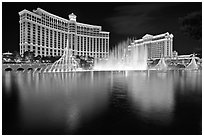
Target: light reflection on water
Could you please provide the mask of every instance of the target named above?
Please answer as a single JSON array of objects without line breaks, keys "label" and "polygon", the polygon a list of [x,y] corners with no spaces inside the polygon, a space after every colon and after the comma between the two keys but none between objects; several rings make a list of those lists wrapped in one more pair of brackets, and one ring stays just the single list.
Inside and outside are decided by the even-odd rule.
[{"label": "light reflection on water", "polygon": [[144,73],[140,73],[135,75],[133,76],[135,77],[130,77],[128,84],[129,97],[130,97],[132,102],[136,105],[136,113],[140,112],[139,113],[139,115],[145,120],[147,119],[153,122],[155,122],[159,124],[164,124],[162,125],[168,124],[171,122],[173,113],[174,105],[174,93],[172,77],[168,77],[167,75],[169,74],[165,73],[161,73],[153,74],[154,76],[152,80],[152,74]]},{"label": "light reflection on water", "polygon": [[[17,93],[18,103],[18,111],[19,115],[18,120],[18,125],[21,129],[16,133],[27,134],[87,134],[102,133],[100,132],[93,132],[104,128],[104,134],[112,134],[116,133],[114,127],[118,128],[127,122],[132,122],[132,125],[126,125],[127,129],[123,129],[125,134],[134,133],[134,125],[137,129],[136,123],[142,123],[142,125],[148,125],[148,124],[170,128],[173,125],[178,122],[176,118],[181,116],[177,114],[177,107],[181,99],[177,98],[183,95],[183,94],[193,96],[200,99],[201,95],[202,83],[201,72],[171,71],[173,72],[164,73],[151,71],[139,72],[128,71],[126,72],[94,72],[72,73],[35,73],[31,72],[25,73],[21,72],[15,73],[9,72],[3,73],[3,93]],[[16,128],[7,116],[5,121],[12,124],[5,127],[6,128]],[[149,129],[140,127],[147,135]],[[200,105],[201,101],[192,103],[191,105]],[[131,116],[131,120],[126,119],[126,116]],[[3,101],[12,101],[11,99],[7,98]],[[99,125],[94,123],[99,120]],[[194,111],[200,112],[200,108]],[[135,134],[137,134],[138,130],[135,130]],[[184,100],[189,98],[185,96]],[[192,111],[187,109],[184,111]],[[199,113],[195,115],[201,115]],[[120,128],[118,132],[120,134]],[[10,113],[6,111],[5,113]]]},{"label": "light reflection on water", "polygon": [[9,94],[9,93],[11,90],[11,74],[9,73],[5,73],[4,77],[5,83],[5,91],[8,96]]}]

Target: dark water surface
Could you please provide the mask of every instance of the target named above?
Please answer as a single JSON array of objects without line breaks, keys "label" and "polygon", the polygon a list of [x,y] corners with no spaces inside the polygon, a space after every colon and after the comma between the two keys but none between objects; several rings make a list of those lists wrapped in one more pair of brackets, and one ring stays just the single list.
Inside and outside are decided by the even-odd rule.
[{"label": "dark water surface", "polygon": [[128,72],[92,72],[70,73],[44,73],[22,72],[2,72],[2,88],[2,122],[3,134],[92,134],[99,135],[103,134],[108,135],[113,134],[118,135],[123,134],[201,134],[202,126],[202,72],[178,71],[171,71],[164,73],[152,71],[146,72],[138,72],[130,71]]}]

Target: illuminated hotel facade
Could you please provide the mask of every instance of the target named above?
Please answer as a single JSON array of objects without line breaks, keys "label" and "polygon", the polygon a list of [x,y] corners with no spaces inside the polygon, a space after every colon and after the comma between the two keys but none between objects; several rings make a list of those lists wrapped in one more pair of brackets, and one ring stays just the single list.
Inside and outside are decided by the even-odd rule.
[{"label": "illuminated hotel facade", "polygon": [[136,46],[146,45],[147,46],[148,54],[148,59],[157,59],[163,57],[167,58],[171,58],[173,55],[173,34],[169,34],[167,31],[167,33],[156,35],[155,36],[147,34],[140,39],[139,40],[135,40],[133,44]]},{"label": "illuminated hotel facade", "polygon": [[33,13],[27,10],[23,10],[19,12],[20,19],[19,24],[20,22],[20,53],[22,56],[25,51],[33,51],[37,57],[37,55],[44,56],[62,56],[68,41],[68,45],[72,50],[72,54],[82,56],[90,56],[96,58],[107,58],[109,54],[109,32],[103,31],[101,26],[91,25],[77,22],[76,17],[73,13],[69,15],[69,20],[59,17],[48,12],[38,7],[37,10],[33,10]]}]

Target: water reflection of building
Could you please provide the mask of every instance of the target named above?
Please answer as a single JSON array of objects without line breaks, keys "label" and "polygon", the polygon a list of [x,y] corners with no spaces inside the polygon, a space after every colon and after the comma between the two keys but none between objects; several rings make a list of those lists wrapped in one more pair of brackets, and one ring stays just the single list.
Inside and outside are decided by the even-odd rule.
[{"label": "water reflection of building", "polygon": [[128,79],[128,94],[131,99],[132,99],[133,107],[137,110],[136,112],[141,116],[142,120],[156,122],[156,124],[167,125],[171,123],[173,117],[174,105],[174,92],[173,81],[172,77],[167,75],[167,73],[153,73],[149,72],[151,73],[140,73],[136,74]]},{"label": "water reflection of building", "polygon": [[137,46],[146,45],[148,48],[148,59],[152,59],[164,57],[172,57],[173,47],[173,35],[168,33],[167,31],[167,33],[156,35],[155,36],[147,34],[140,39],[134,41],[133,44]]},{"label": "water reflection of building", "polygon": [[183,71],[179,72],[174,72],[173,74],[175,87],[177,88],[179,92],[184,92],[181,94],[191,94],[193,92],[197,92],[198,94],[202,93],[200,91],[202,88],[202,71]]},{"label": "water reflection of building", "polygon": [[[3,85],[5,85],[5,91],[6,91],[6,93],[8,93],[9,94],[9,92],[11,92],[11,82],[12,82],[12,79],[11,76],[12,74],[9,72],[9,73],[5,73],[4,75],[1,76],[4,78],[2,79],[3,80]],[[4,84],[5,83],[5,84]]]},{"label": "water reflection of building", "polygon": [[26,50],[34,51],[36,56],[38,55],[45,56],[62,56],[64,49],[67,44],[67,38],[69,42],[68,44],[73,50],[73,54],[76,55],[89,56],[97,58],[104,58],[108,57],[109,49],[109,32],[102,31],[102,27],[100,26],[85,24],[77,22],[76,19],[77,16],[73,14],[73,13],[69,15],[69,20],[60,17],[52,14],[38,7],[37,10],[33,10],[33,12],[26,10],[19,12],[20,20],[20,54],[22,55]]},{"label": "water reflection of building", "polygon": [[[108,95],[106,91],[108,90],[108,74],[104,73],[104,75],[92,72],[82,73],[51,73],[47,74],[35,73],[33,76],[32,73],[17,73],[17,77],[16,81],[20,97],[21,104],[19,107],[21,120],[19,121],[23,123],[23,128],[27,132],[35,127],[41,130],[48,128],[52,128],[53,125],[59,127],[63,126],[63,130],[59,129],[60,134],[64,133],[68,133],[73,134],[83,123],[91,120],[99,115],[104,111],[107,106],[108,99]],[[46,129],[44,133],[47,133]],[[56,131],[50,131],[52,133]]]}]

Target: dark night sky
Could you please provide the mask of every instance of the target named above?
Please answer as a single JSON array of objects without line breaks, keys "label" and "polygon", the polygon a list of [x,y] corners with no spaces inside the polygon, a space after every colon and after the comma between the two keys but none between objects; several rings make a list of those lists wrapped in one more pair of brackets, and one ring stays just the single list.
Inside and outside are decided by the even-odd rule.
[{"label": "dark night sky", "polygon": [[31,11],[39,7],[51,13],[64,18],[68,19],[68,15],[73,12],[77,17],[77,21],[83,23],[102,26],[102,30],[110,32],[110,45],[111,47],[115,45],[119,42],[128,38],[126,37],[135,37],[140,39],[143,36],[148,33],[154,35],[163,33],[168,32],[174,34],[174,42],[173,49],[179,52],[179,54],[185,54],[194,52],[197,49],[202,49],[202,41],[193,40],[192,38],[185,35],[180,31],[179,18],[187,15],[193,12],[202,11],[202,2],[190,3],[165,3],[157,3],[159,2],[151,3],[125,2],[121,3],[115,2],[94,2],[96,3],[88,2],[83,3],[81,2],[75,2],[77,3],[69,2],[66,3],[62,2],[55,3],[53,2],[36,3],[30,2],[24,3],[20,2],[16,3],[10,2],[2,2],[2,51],[5,52],[9,51],[12,52],[16,50],[19,51],[19,17],[18,12],[24,9]]}]

